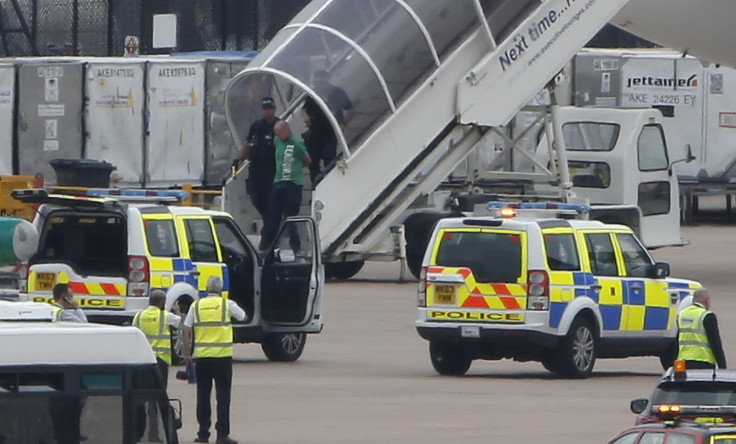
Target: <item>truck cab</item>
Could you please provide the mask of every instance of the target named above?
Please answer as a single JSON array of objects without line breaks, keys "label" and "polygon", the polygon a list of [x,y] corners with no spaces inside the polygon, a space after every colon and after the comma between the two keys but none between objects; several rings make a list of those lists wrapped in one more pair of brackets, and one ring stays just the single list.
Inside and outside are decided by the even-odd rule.
[{"label": "truck cab", "polygon": [[181,427],[181,406],[178,401],[169,399],[155,358],[146,337],[137,328],[51,321],[53,314],[50,304],[0,301],[0,343],[4,351],[0,371],[0,443],[27,443],[56,442],[61,443],[98,442],[127,444],[138,443],[178,443],[177,429]]},{"label": "truck cab", "polygon": [[[569,173],[569,189],[579,197],[586,198],[591,205],[590,217],[604,222],[624,224],[630,226],[648,249],[683,244],[680,235],[680,205],[678,180],[672,170],[673,160],[669,153],[663,128],[661,111],[653,109],[622,109],[559,107],[559,118],[562,129]],[[549,155],[549,150],[537,149],[537,159],[545,166],[552,160],[561,161]],[[540,147],[548,143],[546,135],[541,138]]]}]

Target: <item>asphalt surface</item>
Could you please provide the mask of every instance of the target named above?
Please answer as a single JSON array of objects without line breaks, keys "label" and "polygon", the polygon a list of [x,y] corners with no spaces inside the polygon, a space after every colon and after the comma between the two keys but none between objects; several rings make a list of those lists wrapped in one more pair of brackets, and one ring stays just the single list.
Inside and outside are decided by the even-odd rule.
[{"label": "asphalt surface", "polygon": [[[258,345],[238,345],[235,350],[231,436],[241,442],[258,443],[466,443],[474,442],[505,443],[601,443],[635,422],[629,408],[630,399],[649,396],[662,371],[657,357],[597,361],[593,376],[585,380],[557,380],[538,363],[475,361],[465,377],[444,377],[436,374],[429,361],[427,344],[414,330],[416,281],[397,283],[400,269],[397,263],[369,263],[353,281],[328,283],[324,333],[310,336],[303,355],[296,363],[268,363]],[[713,218],[706,216],[699,226],[683,227],[683,237],[691,242],[690,246],[653,251],[656,260],[670,262],[673,276],[697,279],[711,290],[713,310],[717,313],[728,360],[736,368],[736,290],[736,225],[719,214]],[[170,377],[170,396],[180,398],[184,404],[184,426],[180,433],[180,442],[191,442],[197,433],[194,387],[173,378],[174,367]]]}]

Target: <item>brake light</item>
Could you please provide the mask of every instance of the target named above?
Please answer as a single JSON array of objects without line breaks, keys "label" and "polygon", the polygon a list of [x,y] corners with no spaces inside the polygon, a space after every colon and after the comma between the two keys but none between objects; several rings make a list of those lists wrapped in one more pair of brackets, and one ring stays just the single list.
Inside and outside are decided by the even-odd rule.
[{"label": "brake light", "polygon": [[549,310],[549,281],[548,274],[543,270],[530,270],[528,274],[527,289],[527,310]]},{"label": "brake light", "polygon": [[426,307],[426,298],[427,276],[427,267],[422,267],[419,278],[417,301],[418,307]]},{"label": "brake light", "polygon": [[129,272],[128,277],[128,296],[148,296],[150,275],[149,270],[149,264],[147,258],[143,256],[129,256],[128,259]]}]

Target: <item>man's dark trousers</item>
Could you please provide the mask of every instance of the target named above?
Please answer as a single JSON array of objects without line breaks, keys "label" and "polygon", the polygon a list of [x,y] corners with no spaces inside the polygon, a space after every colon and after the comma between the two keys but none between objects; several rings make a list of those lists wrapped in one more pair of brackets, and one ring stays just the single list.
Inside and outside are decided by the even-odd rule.
[{"label": "man's dark trousers", "polygon": [[218,437],[228,437],[230,433],[230,411],[232,376],[232,358],[196,358],[197,405],[196,412],[199,428],[198,437],[203,438],[209,438],[209,431],[211,424],[211,407],[210,402],[213,380],[215,384],[217,408],[217,421],[215,427]]},{"label": "man's dark trousers", "polygon": [[262,238],[258,249],[263,250],[269,247],[275,239],[283,219],[287,217],[298,215],[300,210],[302,195],[302,185],[298,185],[290,181],[281,181],[273,185],[270,203],[262,234]]}]

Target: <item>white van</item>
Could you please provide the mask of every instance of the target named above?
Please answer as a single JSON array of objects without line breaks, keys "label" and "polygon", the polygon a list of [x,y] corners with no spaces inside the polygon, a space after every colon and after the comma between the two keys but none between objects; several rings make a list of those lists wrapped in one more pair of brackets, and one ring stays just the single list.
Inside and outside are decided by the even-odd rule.
[{"label": "white van", "polygon": [[4,351],[0,366],[0,443],[77,443],[81,442],[119,444],[156,442],[178,443],[177,429],[181,427],[181,406],[173,407],[168,397],[151,347],[142,332],[136,328],[83,323],[51,322],[53,312],[50,304],[0,301],[0,348]]}]

